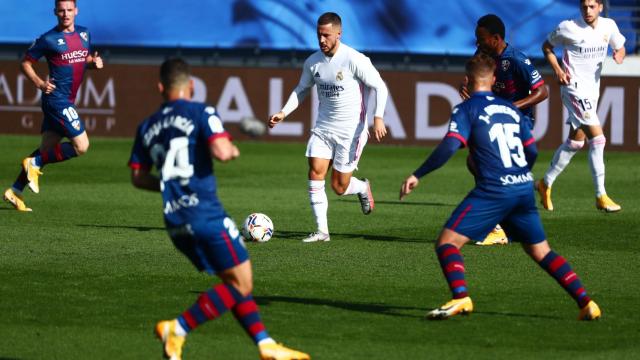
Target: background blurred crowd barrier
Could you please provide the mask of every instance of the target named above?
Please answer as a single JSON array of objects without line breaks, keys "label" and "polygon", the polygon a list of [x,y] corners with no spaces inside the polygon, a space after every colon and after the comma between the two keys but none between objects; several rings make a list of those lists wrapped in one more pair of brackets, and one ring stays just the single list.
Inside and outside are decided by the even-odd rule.
[{"label": "background blurred crowd barrier", "polygon": [[[90,27],[95,45],[103,46],[207,48],[236,49],[244,48],[280,50],[299,49],[316,49],[315,22],[320,13],[333,10],[341,15],[344,25],[343,40],[361,51],[424,54],[471,55],[475,50],[474,31],[476,20],[487,13],[496,13],[504,20],[507,27],[507,40],[532,57],[542,57],[540,47],[546,36],[562,19],[579,17],[578,0],[487,0],[479,1],[457,0],[450,1],[418,0],[187,0],[180,1],[170,0],[141,1],[121,0],[100,1],[80,0],[78,4],[80,13],[77,23]],[[17,9],[0,18],[0,44],[30,43],[50,25],[56,24],[52,12],[53,0],[3,0],[3,9]],[[638,52],[638,26],[640,22],[640,6],[637,0],[608,0],[607,13],[616,16],[619,26],[628,39],[627,50],[631,53]]]},{"label": "background blurred crowd barrier", "polygon": [[[385,120],[390,130],[385,143],[393,144],[433,145],[440,141],[447,129],[447,124],[452,107],[460,101],[457,88],[463,76],[460,72],[381,71],[382,75],[389,87],[390,95],[386,110]],[[132,137],[139,122],[160,105],[161,98],[157,91],[158,65],[127,65],[110,64],[108,71],[89,72],[78,93],[77,105],[91,135]],[[237,139],[247,138],[238,131],[238,124],[245,117],[253,117],[266,121],[268,115],[279,110],[299,79],[301,69],[196,66],[193,70],[196,87],[194,99],[215,105],[227,127]],[[603,77],[598,115],[603,122],[609,149],[639,151],[640,147],[640,77]],[[23,134],[38,134],[42,117],[39,105],[40,94],[20,72],[17,61],[0,61],[0,133]],[[533,132],[540,146],[549,149],[554,148],[566,138],[565,115],[561,104],[557,82],[548,75],[545,79],[550,93],[549,99],[536,107],[537,121]],[[306,141],[317,107],[315,89],[306,101],[281,124],[261,139],[269,141]],[[46,65],[42,61],[38,65],[39,71],[46,71]]]}]

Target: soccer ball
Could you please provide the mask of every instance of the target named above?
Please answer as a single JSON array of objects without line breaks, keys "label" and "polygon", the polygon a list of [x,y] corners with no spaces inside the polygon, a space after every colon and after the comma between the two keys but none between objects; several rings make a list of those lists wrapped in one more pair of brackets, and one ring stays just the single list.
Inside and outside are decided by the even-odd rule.
[{"label": "soccer ball", "polygon": [[250,240],[254,242],[265,242],[269,241],[273,234],[274,228],[272,220],[266,215],[262,213],[252,213],[245,219],[242,230],[242,234],[245,239]]}]

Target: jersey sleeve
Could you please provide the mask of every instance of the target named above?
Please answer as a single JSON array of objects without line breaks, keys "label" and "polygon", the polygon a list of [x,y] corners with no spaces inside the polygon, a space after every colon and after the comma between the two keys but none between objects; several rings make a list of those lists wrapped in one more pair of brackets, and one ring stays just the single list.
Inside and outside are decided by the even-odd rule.
[{"label": "jersey sleeve", "polygon": [[131,169],[143,169],[150,170],[153,165],[153,162],[147,149],[143,145],[143,139],[142,128],[140,125],[136,131],[136,135],[129,162],[127,163]]},{"label": "jersey sleeve", "polygon": [[207,140],[209,144],[219,138],[224,137],[231,139],[231,135],[224,129],[222,121],[219,116],[219,115],[213,106],[206,106],[202,114],[201,121],[203,122],[202,127],[203,131],[202,132],[203,137]]},{"label": "jersey sleeve", "polygon": [[626,41],[626,39],[620,32],[618,27],[616,23],[612,19],[611,24],[611,30],[612,32],[609,41],[609,45],[615,50],[617,50],[623,47]]},{"label": "jersey sleeve", "polygon": [[447,133],[444,137],[452,137],[458,139],[462,144],[465,148],[467,145],[467,141],[470,134],[471,126],[470,120],[464,108],[459,105],[453,108],[452,113],[449,124],[449,128]]},{"label": "jersey sleeve", "polygon": [[285,117],[295,110],[308,94],[311,88],[314,84],[314,80],[309,61],[309,59],[304,63],[301,76],[298,85],[294,89],[282,109],[285,115]]},{"label": "jersey sleeve", "polygon": [[374,67],[369,58],[361,54],[359,54],[350,61],[351,70],[356,78],[358,79],[368,87],[374,89],[376,92],[376,106],[374,116],[383,118],[388,96],[388,91],[387,87],[376,68]]},{"label": "jersey sleeve", "polygon": [[36,39],[28,49],[25,54],[24,59],[35,63],[43,56],[46,54],[47,48],[47,43],[45,39],[44,35]]},{"label": "jersey sleeve", "polygon": [[569,25],[569,21],[566,20],[561,22],[555,30],[550,33],[547,37],[547,41],[553,46],[561,46],[567,44],[567,41],[570,35]]},{"label": "jersey sleeve", "polygon": [[534,90],[543,85],[544,85],[544,81],[540,73],[533,65],[529,59],[523,56],[516,58],[516,69],[518,76],[522,78],[523,83],[527,83],[530,90]]}]

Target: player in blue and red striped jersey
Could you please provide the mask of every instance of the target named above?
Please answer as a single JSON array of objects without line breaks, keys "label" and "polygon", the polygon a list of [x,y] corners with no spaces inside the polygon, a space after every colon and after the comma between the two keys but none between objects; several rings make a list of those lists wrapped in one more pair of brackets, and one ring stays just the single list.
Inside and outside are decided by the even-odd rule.
[{"label": "player in blue and red striped jersey", "polygon": [[[481,52],[493,57],[497,64],[495,72],[496,81],[492,89],[495,95],[513,103],[524,115],[532,130],[534,121],[533,114],[533,107],[547,98],[548,93],[541,75],[524,53],[516,49],[505,41],[505,25],[497,15],[488,14],[478,19],[475,33],[477,45],[477,53]],[[504,244],[508,242],[505,234],[499,225],[482,241],[475,242],[479,245],[487,245]],[[464,100],[470,96],[464,84],[460,93]],[[475,174],[474,165],[469,157],[468,166],[471,172]]]},{"label": "player in blue and red striped jersey", "polygon": [[[214,108],[205,104],[191,102],[193,83],[187,63],[180,59],[169,59],[161,65],[159,89],[165,101],[157,111],[139,125],[129,164],[132,170],[132,182],[136,187],[162,193],[165,225],[174,245],[191,260],[198,270],[217,275],[223,281],[208,291],[201,293],[195,304],[173,320],[161,321],[155,326],[156,335],[162,340],[165,357],[175,360],[181,359],[182,348],[187,334],[198,326],[221,315],[230,310],[258,347],[262,359],[278,360],[309,359],[308,355],[285,347],[274,342],[267,332],[261,320],[257,306],[252,297],[252,272],[248,254],[235,223],[226,213],[216,194],[216,178],[213,173],[212,157],[222,161],[228,161],[239,157],[239,150],[232,142]],[[159,177],[150,173],[153,166],[158,170]]]},{"label": "player in blue and red striped jersey", "polygon": [[[97,52],[91,53],[90,33],[87,28],[75,24],[75,18],[78,13],[75,0],[55,0],[54,14],[57,18],[57,25],[39,37],[27,51],[21,64],[22,73],[43,93],[41,103],[44,117],[41,128],[42,137],[40,147],[22,161],[22,170],[12,187],[4,191],[4,199],[12,204],[18,211],[32,211],[25,205],[22,193],[27,183],[34,194],[39,192],[38,178],[43,167],[48,164],[64,161],[86,153],[90,144],[83,122],[74,104],[77,91],[83,79],[85,69],[103,69],[103,61]],[[49,77],[43,80],[34,69],[34,64],[43,56],[47,59],[49,70]],[[71,142],[61,142],[66,136]]]},{"label": "player in blue and red striped jersey", "polygon": [[531,169],[537,156],[535,141],[523,114],[512,104],[496,96],[491,91],[495,78],[494,72],[496,64],[493,59],[485,54],[477,54],[466,64],[466,74],[472,95],[468,99],[453,109],[448,132],[443,140],[425,162],[403,182],[400,192],[401,200],[417,186],[420,178],[442,166],[461,147],[469,147],[470,155],[477,166],[476,185],[453,212],[439,236],[436,246],[436,251],[442,270],[451,290],[453,299],[442,306],[428,313],[427,318],[441,319],[473,311],[473,304],[467,290],[464,263],[460,250],[470,240],[486,236],[499,221],[509,236],[516,241],[521,242],[525,252],[554,278],[574,298],[580,309],[579,320],[591,320],[599,318],[601,313],[597,305],[587,294],[579,278],[563,258],[551,250],[546,238],[536,206]]}]

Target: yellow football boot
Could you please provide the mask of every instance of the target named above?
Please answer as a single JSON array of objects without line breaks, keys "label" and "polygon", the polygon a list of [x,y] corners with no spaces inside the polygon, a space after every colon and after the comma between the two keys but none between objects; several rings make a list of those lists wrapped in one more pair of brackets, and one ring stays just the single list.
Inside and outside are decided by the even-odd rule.
[{"label": "yellow football boot", "polygon": [[15,193],[12,188],[10,188],[5,191],[3,196],[4,200],[10,203],[16,210],[26,212],[31,212],[32,210],[33,209],[27,207],[25,204],[22,196]]},{"label": "yellow football boot", "polygon": [[605,194],[600,196],[596,198],[596,205],[597,209],[602,210],[606,212],[617,212],[621,210],[621,206],[617,204],[610,198]]},{"label": "yellow football boot", "polygon": [[28,183],[29,188],[35,193],[39,193],[39,187],[38,178],[42,173],[39,167],[32,165],[32,157],[28,157],[22,160],[22,165],[24,170],[27,175]]},{"label": "yellow football boot", "polygon": [[483,246],[500,245],[504,245],[508,244],[508,239],[506,234],[499,224],[487,235],[487,237],[482,241],[475,241],[475,245]]},{"label": "yellow football boot", "polygon": [[578,320],[583,320],[587,321],[596,320],[600,318],[601,316],[601,311],[599,307],[594,301],[590,301],[587,305],[580,310],[580,314],[579,315]]},{"label": "yellow football boot", "polygon": [[177,320],[159,321],[155,328],[155,334],[163,343],[163,349],[165,358],[172,360],[181,360],[182,348],[185,341],[185,336],[180,336],[176,334],[175,329]]},{"label": "yellow football boot", "polygon": [[539,180],[535,182],[535,188],[538,192],[540,196],[540,200],[542,205],[545,209],[549,211],[553,211],[553,204],[551,200],[551,187],[546,185],[545,180]]},{"label": "yellow football boot", "polygon": [[273,343],[269,343],[260,345],[259,344],[260,360],[310,360],[310,356],[308,354],[304,353],[288,348],[281,344]]},{"label": "yellow football boot", "polygon": [[453,299],[440,307],[429,312],[426,317],[428,319],[438,320],[441,319],[447,319],[458,314],[466,315],[471,313],[473,310],[473,304],[471,299],[469,296],[459,299]]}]

